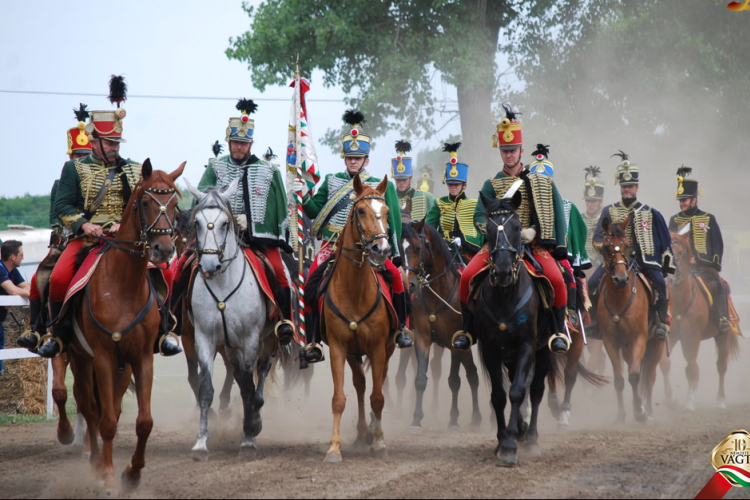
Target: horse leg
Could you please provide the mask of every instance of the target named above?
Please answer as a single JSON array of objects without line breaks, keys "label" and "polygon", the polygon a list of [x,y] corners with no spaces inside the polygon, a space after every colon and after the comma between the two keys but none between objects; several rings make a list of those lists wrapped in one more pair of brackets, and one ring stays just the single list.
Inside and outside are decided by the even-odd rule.
[{"label": "horse leg", "polygon": [[464,351],[461,355],[461,359],[472,394],[472,413],[471,426],[474,430],[478,429],[482,421],[482,417],[479,404],[479,397],[478,393],[479,385],[479,376],[477,367],[474,361],[472,351]]},{"label": "horse leg", "polygon": [[412,424],[408,434],[415,435],[421,435],[422,432],[421,423],[424,417],[423,404],[424,394],[426,390],[428,379],[427,374],[429,362],[430,350],[430,342],[429,338],[425,340],[422,335],[416,335],[416,345],[415,345],[417,361],[417,371],[415,380],[416,400]]},{"label": "horse leg", "polygon": [[643,364],[646,352],[646,340],[643,336],[639,336],[634,341],[632,345],[623,348],[624,358],[629,368],[628,373],[628,380],[631,386],[632,392],[632,401],[635,420],[640,423],[644,423],[647,419],[647,414],[640,391],[641,375],[641,368]]},{"label": "horse leg", "polygon": [[231,410],[229,407],[234,378],[234,371],[235,369],[233,363],[229,360],[223,347],[219,347],[218,350],[222,357],[224,363],[226,374],[220,394],[220,403],[219,412],[223,419],[228,419],[231,414]]},{"label": "horse leg", "polygon": [[566,355],[567,360],[564,372],[565,392],[564,399],[562,404],[560,417],[558,425],[564,428],[569,427],[570,420],[572,392],[576,384],[578,375],[578,366],[583,353],[583,336],[579,333],[575,333],[573,344]]},{"label": "horse leg", "polygon": [[201,383],[201,378],[199,372],[199,367],[198,358],[195,347],[194,333],[188,333],[187,328],[192,332],[192,327],[187,326],[191,324],[188,320],[187,323],[183,315],[183,321],[182,344],[186,359],[188,374],[188,381],[196,400],[196,405],[200,405],[199,395]]},{"label": "horse leg", "polygon": [[[403,418],[403,408],[404,404],[403,395],[407,381],[406,375],[409,363],[413,354],[411,349],[404,349],[400,351],[399,360],[399,364],[396,379],[397,394],[396,411],[396,418],[400,420]],[[390,390],[386,392],[390,395]],[[386,387],[389,385],[386,381]],[[416,338],[420,338],[418,334]],[[391,402],[389,396],[389,404]]]},{"label": "horse leg", "polygon": [[[341,450],[341,437],[340,432],[341,422],[341,418],[346,405],[346,396],[344,390],[344,373],[347,356],[346,347],[339,345],[335,340],[329,344],[329,351],[334,390],[332,401],[333,420],[333,430],[329,449],[324,460],[325,463],[339,463],[342,461]],[[329,339],[335,338],[336,331],[329,331]]]},{"label": "horse leg", "polygon": [[508,435],[505,418],[506,394],[504,387],[503,374],[503,368],[502,364],[498,358],[498,354],[485,351],[484,360],[490,378],[491,386],[491,403],[494,410],[497,426],[497,435],[498,445],[494,451],[495,458],[505,465],[517,465],[517,445],[515,439]]},{"label": "horse leg", "polygon": [[460,373],[459,373],[461,365],[460,360],[460,352],[456,350],[451,350],[451,362],[448,380],[448,384],[452,394],[452,399],[450,415],[449,429],[455,431],[459,430],[458,419],[460,412],[458,406],[458,400],[461,383]]},{"label": "horse leg", "polygon": [[196,443],[191,451],[191,455],[194,460],[206,462],[208,459],[208,453],[207,442],[209,435],[208,422],[208,418],[214,396],[214,389],[212,381],[213,364],[215,356],[215,344],[208,339],[201,338],[197,346],[198,361],[200,369],[200,384],[198,396],[198,401],[200,408],[200,420]]},{"label": "horse leg", "polygon": [[445,349],[437,344],[433,344],[433,352],[430,367],[431,375],[433,382],[433,393],[431,407],[431,411],[434,415],[439,411],[439,386],[442,375],[442,360]]},{"label": "horse leg", "polygon": [[[671,370],[671,357],[663,356],[659,365],[664,381],[664,387],[666,403],[669,406],[673,406],[675,402],[674,392],[672,387],[670,374]],[[669,338],[670,353],[674,351],[674,347],[679,339],[677,335],[671,334]]]},{"label": "horse leg", "polygon": [[[240,390],[243,403],[244,415],[243,428],[244,434],[244,438],[240,447],[239,456],[249,460],[255,459],[257,452],[257,446],[254,438],[260,433],[262,426],[260,419],[255,417],[256,409],[256,388],[254,378],[254,374],[255,356],[250,356],[239,362],[236,368],[235,373]],[[243,357],[240,353],[236,353],[235,357]]]},{"label": "horse leg", "polygon": [[385,402],[383,392],[383,386],[387,376],[388,360],[384,343],[379,349],[375,349],[370,355],[371,367],[373,386],[370,398],[371,414],[370,432],[372,439],[371,449],[373,454],[376,458],[387,458],[387,452],[382,425],[382,414]]},{"label": "horse leg", "polygon": [[[136,397],[138,405],[138,415],[136,421],[136,431],[137,439],[136,448],[132,456],[131,461],[122,474],[123,487],[127,490],[133,490],[139,486],[141,478],[141,472],[145,466],[145,454],[147,441],[153,428],[153,420],[151,412],[151,398],[153,378],[153,355],[150,351],[137,360],[133,367],[133,376],[135,380]],[[129,382],[130,375],[128,373],[123,386],[123,395]],[[121,406],[122,397],[118,393],[118,406]]]},{"label": "horse leg", "polygon": [[615,344],[614,340],[608,336],[605,336],[604,345],[613,367],[614,381],[614,385],[616,392],[618,404],[618,410],[617,423],[621,424],[625,422],[626,414],[624,403],[624,389],[625,383],[622,371],[623,371],[622,360],[620,350]]},{"label": "horse leg", "polygon": [[72,443],[75,437],[73,430],[67,415],[66,406],[68,395],[67,389],[65,383],[65,379],[69,356],[66,352],[61,355],[56,357],[51,360],[53,376],[52,396],[58,410],[59,420],[57,430],[57,437],[59,442],[64,445],[68,445]]},{"label": "horse leg", "polygon": [[115,385],[114,374],[116,370],[112,357],[99,355],[94,357],[94,371],[96,378],[96,387],[98,392],[100,409],[100,418],[99,431],[102,441],[102,450],[97,463],[97,478],[102,481],[106,492],[114,491],[113,443],[117,430],[117,420],[115,398]]},{"label": "horse leg", "polygon": [[728,407],[726,405],[725,384],[725,378],[728,367],[728,364],[731,352],[731,343],[737,340],[731,335],[735,335],[732,333],[724,333],[714,337],[717,350],[717,369],[719,376],[719,388],[717,396],[717,408],[724,410]]},{"label": "horse leg", "polygon": [[523,421],[521,414],[521,405],[525,402],[528,391],[532,381],[534,364],[534,350],[527,344],[522,344],[518,351],[518,358],[515,364],[514,370],[509,369],[509,374],[513,373],[509,394],[509,398],[511,403],[511,410],[509,419],[508,434],[517,440],[526,432],[521,426]]},{"label": "horse leg", "polygon": [[[77,357],[72,355],[71,367],[75,367],[74,372],[74,380],[73,391],[79,413],[84,419],[86,423],[86,433],[85,440],[90,448],[88,455],[90,464],[93,468],[99,457],[98,434],[98,406],[96,400],[94,385],[93,366],[90,358]],[[82,456],[86,457],[85,450]]]},{"label": "horse leg", "polygon": [[[536,360],[533,372],[533,376],[530,388],[531,416],[528,428],[526,432],[524,447],[524,453],[530,456],[537,457],[542,455],[541,450],[538,444],[538,419],[539,409],[545,390],[545,379],[550,367],[552,353],[545,349],[535,351]],[[567,383],[566,385],[566,396],[567,394]]]},{"label": "horse leg", "polygon": [[354,443],[354,449],[359,452],[364,452],[370,449],[371,442],[371,438],[366,420],[365,398],[366,386],[366,379],[364,370],[362,365],[357,362],[356,358],[352,356],[347,356],[347,362],[352,370],[353,380],[353,384],[356,390],[358,407],[357,437]]},{"label": "horse leg", "polygon": [[700,336],[700,332],[694,332],[690,331],[691,335],[685,335],[681,344],[683,354],[687,363],[685,370],[686,377],[688,382],[688,395],[685,410],[691,412],[696,412],[696,399],[700,370],[697,360],[701,340]]},{"label": "horse leg", "polygon": [[644,369],[642,371],[645,377],[644,384],[646,403],[646,410],[649,421],[653,414],[653,390],[656,379],[658,365],[660,364],[666,346],[664,341],[654,339],[648,342],[647,346]]}]

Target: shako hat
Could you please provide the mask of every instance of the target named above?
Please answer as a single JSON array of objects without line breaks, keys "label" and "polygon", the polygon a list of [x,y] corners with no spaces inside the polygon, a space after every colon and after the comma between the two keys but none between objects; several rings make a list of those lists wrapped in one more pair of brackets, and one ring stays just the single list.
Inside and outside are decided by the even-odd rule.
[{"label": "shako hat", "polygon": [[410,179],[413,175],[413,163],[412,158],[405,155],[411,151],[411,145],[408,141],[402,140],[396,141],[395,148],[397,153],[396,157],[391,159],[392,167],[392,179]]},{"label": "shako hat", "polygon": [[596,166],[590,166],[585,169],[584,199],[588,201],[602,200],[604,196],[605,183],[598,178],[601,172],[600,168]]},{"label": "shako hat", "polygon": [[514,112],[509,104],[501,104],[505,112],[505,117],[497,124],[495,134],[493,134],[493,148],[499,148],[504,150],[515,149],[522,146],[522,134],[521,121],[516,117],[522,113]]},{"label": "shako hat", "polygon": [[250,119],[250,115],[254,113],[258,107],[252,100],[243,98],[238,100],[236,105],[236,109],[241,112],[241,117],[230,117],[228,126],[226,130],[226,142],[229,142],[230,140],[242,142],[253,142],[254,120]]},{"label": "shako hat", "polygon": [[612,155],[612,157],[619,156],[622,161],[617,167],[615,183],[622,186],[639,185],[639,170],[637,165],[629,161],[629,156],[620,149],[619,152]]},{"label": "shako hat", "polygon": [[699,188],[698,181],[693,179],[686,179],[686,177],[692,174],[692,168],[683,165],[677,170],[678,190],[677,188],[676,198],[678,200],[698,197],[699,193]]},{"label": "shako hat", "polygon": [[460,147],[462,143],[458,142],[456,143],[445,143],[443,151],[451,154],[450,160],[446,164],[443,181],[444,184],[461,183],[468,183],[468,165],[459,162],[457,158],[457,151]]},{"label": "shako hat", "polygon": [[342,137],[342,148],[341,157],[367,157],[370,153],[370,144],[371,138],[363,133],[362,126],[366,121],[363,113],[357,110],[351,109],[345,112],[343,116],[343,120],[349,127],[349,131]]},{"label": "shako hat", "polygon": [[66,154],[89,154],[92,150],[91,142],[88,135],[86,132],[86,121],[89,117],[89,113],[85,104],[81,103],[79,109],[73,109],[74,113],[78,121],[78,125],[76,127],[72,128],[67,131],[67,140],[68,148]]},{"label": "shako hat", "polygon": [[537,144],[537,148],[532,154],[534,161],[528,166],[531,173],[543,175],[552,178],[554,177],[554,164],[548,159],[549,153],[549,145]]},{"label": "shako hat", "polygon": [[127,90],[127,85],[123,76],[112,75],[109,84],[110,92],[108,98],[112,104],[117,104],[117,109],[113,111],[91,111],[89,114],[90,121],[86,126],[86,132],[93,138],[99,138],[122,143],[127,142],[122,137],[123,128],[122,121],[126,117],[126,112],[121,103],[126,100]]}]

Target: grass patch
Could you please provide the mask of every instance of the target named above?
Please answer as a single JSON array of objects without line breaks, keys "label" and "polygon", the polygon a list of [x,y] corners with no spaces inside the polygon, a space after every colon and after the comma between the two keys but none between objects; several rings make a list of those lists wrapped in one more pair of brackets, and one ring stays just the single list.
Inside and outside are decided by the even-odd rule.
[{"label": "grass patch", "polygon": [[33,415],[11,414],[0,414],[0,426],[5,426],[15,424],[19,424],[42,423],[50,421],[45,416],[41,415]]}]

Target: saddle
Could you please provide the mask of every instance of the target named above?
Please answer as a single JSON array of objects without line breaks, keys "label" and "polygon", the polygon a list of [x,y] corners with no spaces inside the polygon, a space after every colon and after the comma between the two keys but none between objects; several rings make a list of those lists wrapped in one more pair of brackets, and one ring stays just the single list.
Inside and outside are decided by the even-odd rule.
[{"label": "saddle", "polygon": [[[534,258],[530,252],[526,252],[523,262],[533,282],[538,289],[545,310],[551,309],[551,305],[554,301],[554,292],[551,284],[548,278],[542,274],[542,267]],[[482,285],[490,272],[491,263],[487,261],[477,274],[471,279],[470,286],[470,298],[469,302],[474,303],[478,297]]]}]

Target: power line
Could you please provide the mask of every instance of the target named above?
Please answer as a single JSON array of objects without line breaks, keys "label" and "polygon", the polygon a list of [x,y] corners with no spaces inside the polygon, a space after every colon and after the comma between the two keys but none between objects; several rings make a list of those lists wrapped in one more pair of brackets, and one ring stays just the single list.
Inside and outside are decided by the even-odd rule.
[{"label": "power line", "polygon": [[[202,100],[217,100],[236,101],[237,97],[221,97],[199,96],[176,96],[154,95],[136,95],[130,94],[127,98],[162,99]],[[0,89],[0,93],[19,94],[46,95],[84,96],[87,97],[107,97],[108,94],[73,92],[32,91],[8,90],[4,90]],[[336,103],[343,102],[343,99],[307,99],[308,102],[327,102]],[[266,101],[289,102],[289,98],[258,98],[253,101]]]}]

